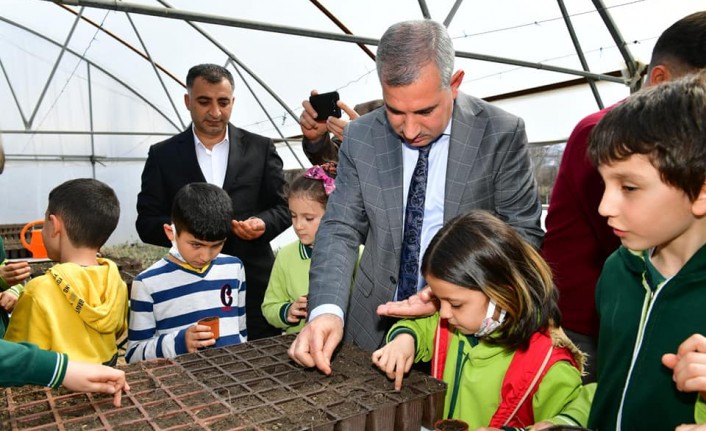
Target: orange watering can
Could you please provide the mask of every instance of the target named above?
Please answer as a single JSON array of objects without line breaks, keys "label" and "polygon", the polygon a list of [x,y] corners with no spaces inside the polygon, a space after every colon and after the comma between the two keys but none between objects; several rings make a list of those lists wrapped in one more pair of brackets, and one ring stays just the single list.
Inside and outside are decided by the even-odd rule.
[{"label": "orange watering can", "polygon": [[[22,245],[31,252],[33,258],[47,258],[48,256],[42,237],[42,228],[45,220],[36,220],[25,225],[20,232],[20,240]],[[30,242],[27,242],[28,232],[29,231]],[[39,225],[39,228],[35,227]]]}]

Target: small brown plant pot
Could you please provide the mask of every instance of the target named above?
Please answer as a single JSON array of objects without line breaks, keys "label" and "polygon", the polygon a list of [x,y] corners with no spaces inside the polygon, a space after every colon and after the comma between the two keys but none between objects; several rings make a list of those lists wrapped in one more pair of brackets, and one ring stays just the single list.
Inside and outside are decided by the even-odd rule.
[{"label": "small brown plant pot", "polygon": [[454,419],[443,419],[435,422],[434,427],[434,431],[468,431],[469,427],[468,423],[460,420]]},{"label": "small brown plant pot", "polygon": [[220,329],[219,321],[219,317],[215,316],[212,316],[201,319],[197,322],[199,325],[203,325],[211,327],[211,331],[214,335],[213,338],[218,339],[220,334],[219,333],[219,327]]}]

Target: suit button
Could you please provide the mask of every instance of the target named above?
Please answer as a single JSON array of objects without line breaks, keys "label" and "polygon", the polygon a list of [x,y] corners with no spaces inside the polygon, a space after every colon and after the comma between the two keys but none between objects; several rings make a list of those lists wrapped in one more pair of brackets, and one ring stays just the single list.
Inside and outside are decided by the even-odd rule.
[{"label": "suit button", "polygon": [[397,284],[397,281],[394,276],[390,276],[390,282],[393,284]]}]

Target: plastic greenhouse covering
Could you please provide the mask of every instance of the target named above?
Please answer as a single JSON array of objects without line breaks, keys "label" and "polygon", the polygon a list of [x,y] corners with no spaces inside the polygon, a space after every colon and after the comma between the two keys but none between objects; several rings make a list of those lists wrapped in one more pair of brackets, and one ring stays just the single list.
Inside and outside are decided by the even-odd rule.
[{"label": "plastic greenhouse covering", "polygon": [[254,1],[232,0],[76,0],[70,1],[0,0],[0,133],[8,161],[0,178],[0,220],[4,223],[22,223],[43,217],[49,190],[67,179],[92,176],[113,186],[122,206],[120,224],[108,243],[139,241],[134,225],[141,173],[149,146],[189,127],[190,117],[184,105],[184,81],[188,68],[204,62],[225,65],[235,76],[235,105],[231,120],[237,126],[273,138],[287,170],[309,166],[300,146],[298,116],[311,90],[337,91],[348,105],[382,97],[373,61],[378,40],[388,26],[401,20],[431,18],[446,23],[457,50],[456,68],[467,72],[460,90],[489,100],[523,118],[539,164],[557,166],[563,144],[578,120],[601,107],[617,102],[637,89],[657,36],[673,22],[705,7],[703,0],[499,0],[495,1],[447,0],[262,0]]}]

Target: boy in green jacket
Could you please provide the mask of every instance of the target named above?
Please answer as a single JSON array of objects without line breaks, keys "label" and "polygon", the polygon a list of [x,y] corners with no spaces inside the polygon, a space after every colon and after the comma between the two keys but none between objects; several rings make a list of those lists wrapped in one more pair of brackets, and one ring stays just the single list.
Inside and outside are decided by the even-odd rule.
[{"label": "boy in green jacket", "polygon": [[706,296],[706,71],[679,80],[663,84],[634,95],[612,110],[601,120],[592,133],[588,153],[605,182],[605,190],[599,209],[623,244],[606,262],[596,288],[596,301],[600,322],[597,386],[592,401],[588,427],[592,429],[673,429],[683,423],[706,423],[706,405],[697,392],[681,392],[674,383],[678,376],[671,371],[676,361],[672,358],[662,362],[663,355],[677,351],[683,340],[706,329],[706,315],[703,311]]}]

